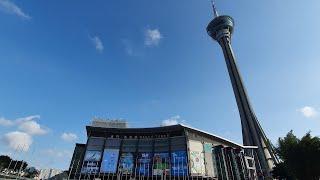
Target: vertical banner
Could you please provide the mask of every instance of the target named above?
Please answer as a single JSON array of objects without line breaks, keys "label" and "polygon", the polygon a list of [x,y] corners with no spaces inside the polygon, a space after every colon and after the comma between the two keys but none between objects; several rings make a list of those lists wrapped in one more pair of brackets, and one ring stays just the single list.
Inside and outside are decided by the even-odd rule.
[{"label": "vertical banner", "polygon": [[171,153],[171,174],[174,176],[188,176],[187,156],[186,151],[175,151]]},{"label": "vertical banner", "polygon": [[99,151],[87,150],[85,154],[83,166],[81,170],[81,173],[97,173],[99,169],[99,163],[101,159],[101,152]]},{"label": "vertical banner", "polygon": [[151,175],[152,161],[152,153],[139,153],[138,158],[138,166],[137,170],[138,170],[137,174],[140,174],[142,176],[149,176]]},{"label": "vertical banner", "polygon": [[191,170],[191,174],[196,175],[200,175],[204,176],[205,174],[204,156],[203,150],[203,146],[201,142],[199,141],[190,140],[189,142],[189,146],[190,150],[189,153]]},{"label": "vertical banner", "polygon": [[213,155],[212,150],[213,152],[212,144],[210,143],[204,143],[204,154],[206,170],[206,175],[210,177],[216,177],[217,173],[216,172],[216,165],[214,161],[213,160]]},{"label": "vertical banner", "polygon": [[168,175],[170,174],[169,163],[169,153],[156,153],[154,154],[153,175],[159,176],[164,175]]},{"label": "vertical banner", "polygon": [[119,153],[119,149],[105,149],[103,155],[103,157],[101,165],[100,172],[105,173],[116,173],[118,162]]},{"label": "vertical banner", "polygon": [[119,167],[119,173],[122,174],[132,174],[134,166],[134,158],[133,153],[122,153],[120,158]]}]

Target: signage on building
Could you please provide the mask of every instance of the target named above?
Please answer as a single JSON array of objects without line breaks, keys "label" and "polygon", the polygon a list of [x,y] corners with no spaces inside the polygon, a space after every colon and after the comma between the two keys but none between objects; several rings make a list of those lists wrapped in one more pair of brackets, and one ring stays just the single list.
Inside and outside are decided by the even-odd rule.
[{"label": "signage on building", "polygon": [[81,171],[83,173],[97,173],[99,169],[99,163],[101,159],[101,152],[99,151],[87,150],[85,154],[84,161]]},{"label": "signage on building", "polygon": [[190,164],[191,174],[198,175],[205,175],[204,155],[203,150],[203,144],[199,141],[190,140],[189,143],[190,152],[189,150],[190,160]]},{"label": "signage on building", "polygon": [[137,174],[141,175],[142,176],[147,176],[151,175],[152,163],[153,163],[152,160],[152,153],[139,153],[137,165],[138,165],[137,170]]},{"label": "signage on building", "polygon": [[105,173],[116,173],[117,169],[119,153],[119,149],[105,149],[103,155],[103,157],[101,165],[100,172]]},{"label": "signage on building", "polygon": [[132,174],[134,166],[134,158],[133,153],[122,153],[120,158],[119,167],[119,172],[122,174]]},{"label": "signage on building", "polygon": [[174,176],[186,176],[188,175],[187,156],[186,151],[175,151],[171,153],[171,174]]},{"label": "signage on building", "polygon": [[169,175],[170,173],[169,164],[170,166],[169,153],[155,153],[154,156],[153,175],[159,175],[157,176],[164,175]]}]

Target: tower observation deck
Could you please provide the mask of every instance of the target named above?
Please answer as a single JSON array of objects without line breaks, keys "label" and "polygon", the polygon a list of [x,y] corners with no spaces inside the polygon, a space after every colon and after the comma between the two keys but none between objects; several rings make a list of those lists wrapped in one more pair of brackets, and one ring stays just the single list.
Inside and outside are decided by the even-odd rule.
[{"label": "tower observation deck", "polygon": [[228,71],[232,85],[238,108],[240,116],[242,129],[243,141],[244,146],[257,146],[258,148],[257,154],[255,156],[256,168],[261,170],[260,176],[268,177],[272,176],[270,172],[274,166],[274,164],[278,162],[278,160],[271,145],[262,128],[256,116],[250,103],[249,98],[238,68],[231,44],[231,36],[233,32],[234,28],[234,21],[232,17],[225,15],[219,16],[213,2],[213,8],[215,17],[208,25],[206,30],[207,30],[208,35],[218,42],[222,48],[226,63]]}]

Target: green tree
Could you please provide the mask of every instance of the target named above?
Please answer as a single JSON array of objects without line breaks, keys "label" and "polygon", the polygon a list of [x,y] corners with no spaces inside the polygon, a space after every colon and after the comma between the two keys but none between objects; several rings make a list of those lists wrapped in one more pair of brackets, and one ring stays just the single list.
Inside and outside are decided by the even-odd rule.
[{"label": "green tree", "polygon": [[300,139],[295,136],[291,130],[284,138],[279,138],[278,142],[278,146],[276,149],[277,154],[282,161],[281,163],[277,164],[272,174],[276,177],[284,179],[312,180],[319,180],[320,176],[320,138],[311,136],[310,131]]},{"label": "green tree", "polygon": [[0,158],[0,169],[3,169],[8,167],[11,160],[11,158],[10,157],[5,155],[1,155]]},{"label": "green tree", "polygon": [[282,163],[276,164],[276,165],[273,169],[273,173],[272,171],[274,178],[276,178],[281,180],[283,179],[290,180],[294,180],[294,179],[290,173],[289,174],[288,169],[285,163],[284,162],[280,162]]}]

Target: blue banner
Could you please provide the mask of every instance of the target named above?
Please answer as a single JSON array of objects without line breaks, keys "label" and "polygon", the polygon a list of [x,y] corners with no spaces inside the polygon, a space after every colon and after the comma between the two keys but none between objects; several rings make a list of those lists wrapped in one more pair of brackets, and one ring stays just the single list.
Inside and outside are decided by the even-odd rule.
[{"label": "blue banner", "polygon": [[103,155],[103,157],[101,165],[100,172],[105,173],[116,173],[118,162],[119,153],[119,149],[105,149]]},{"label": "blue banner", "polygon": [[132,153],[122,153],[121,156],[119,164],[119,172],[122,174],[132,174],[134,166],[134,157]]},{"label": "blue banner", "polygon": [[93,162],[98,161],[96,162],[100,161],[101,157],[101,153],[102,152],[98,151],[87,150],[85,154],[84,161],[88,161]]},{"label": "blue banner", "polygon": [[171,174],[174,176],[188,176],[187,156],[186,151],[176,151],[171,153]]},{"label": "blue banner", "polygon": [[83,165],[81,171],[81,173],[97,173],[99,169],[99,163],[101,159],[101,154],[103,154],[99,151],[87,150],[85,154]]},{"label": "blue banner", "polygon": [[151,175],[152,163],[152,153],[139,153],[138,159],[138,163],[137,174],[141,176],[149,176]]}]

